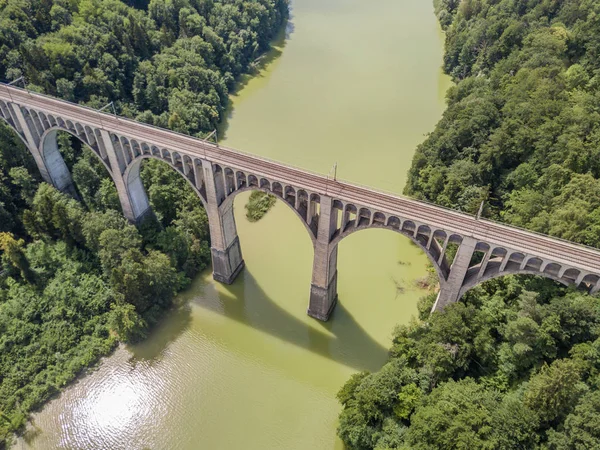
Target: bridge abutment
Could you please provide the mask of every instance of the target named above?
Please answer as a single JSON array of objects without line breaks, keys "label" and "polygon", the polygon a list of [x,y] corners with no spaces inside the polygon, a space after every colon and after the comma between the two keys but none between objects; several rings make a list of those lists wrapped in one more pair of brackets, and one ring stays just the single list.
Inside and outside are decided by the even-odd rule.
[{"label": "bridge abutment", "polygon": [[477,242],[475,239],[466,236],[462,241],[452,264],[447,280],[440,283],[440,291],[431,312],[442,311],[447,305],[458,301],[460,297],[460,292],[473,255],[475,251],[475,247]]},{"label": "bridge abutment", "polygon": [[[233,202],[222,202],[222,197],[217,184],[212,163],[203,159],[202,164],[203,175],[206,185],[206,193],[207,201],[206,210],[209,220],[213,274],[213,278],[217,281],[226,284],[232,284],[245,265],[238,236],[233,209]],[[221,198],[221,205],[218,204]]]},{"label": "bridge abutment", "polygon": [[337,211],[333,206],[333,202],[331,198],[322,195],[320,202],[320,209],[318,223],[317,239],[315,244],[313,268],[308,315],[319,320],[324,321],[328,320],[337,302],[337,260],[338,248],[337,244],[331,245],[331,238],[337,226]]}]

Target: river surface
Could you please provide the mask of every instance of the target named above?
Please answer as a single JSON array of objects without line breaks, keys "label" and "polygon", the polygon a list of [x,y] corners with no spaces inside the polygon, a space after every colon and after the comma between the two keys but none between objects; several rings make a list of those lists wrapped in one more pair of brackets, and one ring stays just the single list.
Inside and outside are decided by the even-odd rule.
[{"label": "river surface", "polygon": [[[15,447],[38,449],[328,449],[343,449],[335,434],[339,409],[335,394],[353,372],[378,369],[385,361],[394,325],[408,322],[415,313],[417,300],[425,293],[414,284],[425,275],[426,257],[404,237],[385,230],[360,231],[341,242],[339,253],[339,303],[329,323],[322,323],[306,317],[312,262],[312,245],[304,227],[289,208],[280,201],[258,224],[245,220],[246,194],[236,197],[235,212],[246,268],[232,287],[215,284],[207,272],[198,277],[188,291],[179,297],[181,306],[171,312],[144,343],[120,348],[99,364],[98,368],[80,379],[33,417],[33,425]],[[244,80],[234,100],[225,131],[227,145],[326,174],[337,161],[338,177],[401,193],[415,147],[438,120],[444,108],[443,95],[450,82],[440,71],[443,41],[430,0],[294,0],[287,29],[264,60],[260,75]]]}]

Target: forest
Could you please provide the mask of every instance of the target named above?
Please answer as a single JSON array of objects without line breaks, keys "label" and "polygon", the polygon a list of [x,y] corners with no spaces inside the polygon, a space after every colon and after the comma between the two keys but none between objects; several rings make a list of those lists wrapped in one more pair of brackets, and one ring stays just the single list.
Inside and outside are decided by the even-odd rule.
[{"label": "forest", "polygon": [[[446,95],[447,109],[439,123],[416,150],[405,191],[408,195],[475,214],[484,201],[483,216],[600,248],[600,3],[592,0],[435,0],[435,11],[445,33],[444,69],[455,82]],[[395,330],[389,360],[379,372],[355,374],[339,392],[337,397],[343,406],[337,433],[350,449],[600,449],[600,299],[573,288],[567,289],[545,279],[524,276],[494,279],[468,292],[462,300],[439,313],[428,314],[436,295],[421,299],[419,317]]]},{"label": "forest", "polygon": [[[59,149],[73,176],[79,201],[42,182],[34,161],[16,134],[0,123],[0,448],[4,448],[27,422],[29,414],[58,392],[81,372],[120,343],[140,339],[173,303],[174,294],[187,286],[193,276],[210,264],[210,240],[207,217],[200,201],[185,180],[160,161],[144,162],[141,176],[155,214],[134,227],[123,218],[115,187],[101,162],[77,140],[65,132],[58,133]],[[13,80],[23,76],[28,89],[99,108],[113,101],[118,114],[194,136],[205,136],[224,119],[229,93],[240,75],[254,70],[256,61],[288,17],[287,0],[134,0],[127,3],[116,0],[5,0],[0,3],[0,79]]]}]

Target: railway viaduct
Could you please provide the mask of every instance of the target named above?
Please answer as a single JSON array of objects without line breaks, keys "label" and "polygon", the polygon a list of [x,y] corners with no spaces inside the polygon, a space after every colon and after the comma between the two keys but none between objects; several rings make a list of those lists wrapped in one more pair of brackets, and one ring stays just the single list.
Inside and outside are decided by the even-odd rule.
[{"label": "railway viaduct", "polygon": [[202,201],[209,218],[214,280],[228,284],[232,283],[243,268],[244,264],[233,212],[233,200],[241,191],[260,190],[274,194],[295,213],[305,226],[315,248],[308,314],[318,320],[328,320],[337,300],[337,259],[339,242],[352,233],[371,228],[388,229],[405,235],[424,251],[437,271],[441,288],[433,310],[441,310],[449,303],[458,301],[467,290],[486,280],[509,274],[529,274],[547,277],[565,285],[575,285],[593,294],[600,290],[600,251],[547,236],[508,226],[430,204],[341,181],[213,144],[206,141],[158,128],[10,86],[0,85],[0,116],[21,138],[32,154],[44,180],[66,193],[74,190],[71,175],[58,149],[56,137],[59,130],[70,133],[90,148],[105,166],[115,183],[124,215],[134,223],[150,210],[150,205],[140,178],[140,169],[143,159],[156,158],[168,164],[188,181]]}]

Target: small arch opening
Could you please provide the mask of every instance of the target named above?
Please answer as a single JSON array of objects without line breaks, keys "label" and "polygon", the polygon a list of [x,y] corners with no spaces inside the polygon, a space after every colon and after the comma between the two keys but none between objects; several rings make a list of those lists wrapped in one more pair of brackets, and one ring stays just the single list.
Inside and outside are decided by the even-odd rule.
[{"label": "small arch opening", "polygon": [[401,221],[398,217],[394,216],[389,217],[389,218],[387,222],[387,226],[395,230],[399,230],[401,225]]},{"label": "small arch opening", "polygon": [[371,222],[371,211],[367,208],[362,207],[364,208],[360,208],[358,215],[358,225],[356,226],[362,227],[369,226]]},{"label": "small arch opening", "polygon": [[256,176],[251,174],[251,175],[248,176],[248,186],[251,187],[259,187],[259,184],[258,179]]},{"label": "small arch opening", "polygon": [[373,216],[373,224],[376,225],[381,226],[385,226],[386,220],[386,215],[380,212],[375,212]]},{"label": "small arch opening", "polygon": [[409,235],[414,236],[415,230],[416,232],[416,227],[415,223],[409,220],[406,220],[402,225],[402,232]]},{"label": "small arch opening", "polygon": [[342,222],[342,231],[345,231],[350,228],[356,227],[358,223],[357,218],[358,211],[356,206],[352,204],[346,204],[344,210],[344,214]]},{"label": "small arch opening", "polygon": [[555,277],[558,277],[561,267],[559,264],[555,263],[548,263],[542,272],[551,275]]},{"label": "small arch opening", "polygon": [[286,186],[285,191],[285,199],[290,205],[295,206],[296,200],[296,192],[294,188],[290,186]]},{"label": "small arch opening", "polygon": [[566,270],[565,271],[562,277],[564,280],[570,283],[575,283],[581,272],[580,270],[574,268],[570,268]]},{"label": "small arch opening", "polygon": [[525,266],[525,270],[536,271],[540,271],[543,262],[540,258],[534,257],[530,257],[527,261]]},{"label": "small arch opening", "polygon": [[282,185],[278,182],[274,182],[272,185],[272,193],[279,197],[283,197],[283,190]]}]

